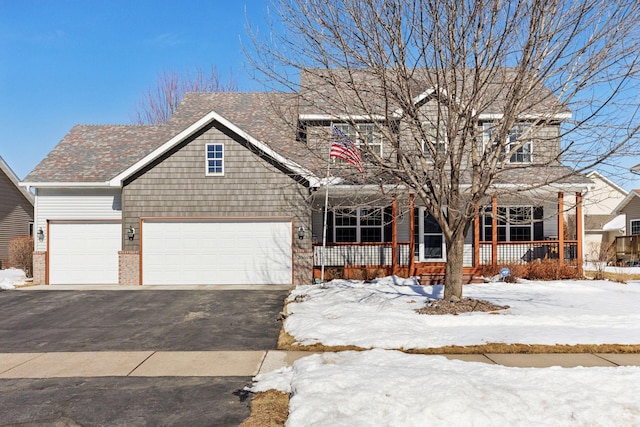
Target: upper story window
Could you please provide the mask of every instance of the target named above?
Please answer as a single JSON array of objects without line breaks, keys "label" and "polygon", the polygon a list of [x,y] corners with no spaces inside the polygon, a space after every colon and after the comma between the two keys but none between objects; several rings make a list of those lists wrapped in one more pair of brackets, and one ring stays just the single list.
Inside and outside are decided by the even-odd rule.
[{"label": "upper story window", "polygon": [[[337,128],[359,147],[367,147],[372,152],[381,156],[382,154],[382,137],[375,124],[371,123],[362,123],[355,126],[344,123],[338,123],[333,125]],[[366,156],[367,151],[365,150],[362,154]]]},{"label": "upper story window", "polygon": [[630,221],[631,235],[640,235],[640,220],[632,220]]},{"label": "upper story window", "polygon": [[423,123],[423,127],[428,141],[422,141],[422,150],[424,155],[427,160],[433,162],[434,157],[440,157],[446,152],[447,144],[447,136],[444,124],[437,126],[431,123]]},{"label": "upper story window", "polygon": [[[532,159],[532,152],[533,144],[530,138],[529,132],[530,124],[524,123],[517,123],[509,132],[504,147],[503,154],[511,153],[508,163],[531,163]],[[490,143],[495,145],[497,137],[493,123],[485,123],[484,126],[483,138],[485,146]]]},{"label": "upper story window", "polygon": [[217,176],[224,175],[224,145],[221,143],[210,143],[206,145],[206,175],[211,176]]}]

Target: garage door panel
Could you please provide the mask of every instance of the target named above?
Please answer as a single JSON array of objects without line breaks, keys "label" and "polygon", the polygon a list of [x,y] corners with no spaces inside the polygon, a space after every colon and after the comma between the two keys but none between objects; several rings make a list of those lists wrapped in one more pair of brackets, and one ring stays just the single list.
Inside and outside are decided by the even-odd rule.
[{"label": "garage door panel", "polygon": [[143,224],[143,284],[291,284],[292,260],[291,240],[292,236],[290,221],[204,221],[200,220],[183,222],[154,220],[145,220]]},{"label": "garage door panel", "polygon": [[112,222],[52,222],[49,227],[49,284],[118,284],[118,252],[121,246],[121,224]]}]

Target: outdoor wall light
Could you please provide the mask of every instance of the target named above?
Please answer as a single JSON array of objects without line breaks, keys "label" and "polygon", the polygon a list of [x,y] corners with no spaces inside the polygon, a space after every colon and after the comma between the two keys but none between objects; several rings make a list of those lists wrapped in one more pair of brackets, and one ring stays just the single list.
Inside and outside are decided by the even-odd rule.
[{"label": "outdoor wall light", "polygon": [[297,231],[297,235],[300,240],[304,239],[306,230],[305,229],[303,226],[300,226]]},{"label": "outdoor wall light", "polygon": [[129,239],[129,240],[133,240],[135,236],[135,230],[134,228],[130,226],[127,230],[127,235]]},{"label": "outdoor wall light", "polygon": [[44,230],[40,227],[37,232],[38,239],[39,241],[43,241],[44,239]]}]

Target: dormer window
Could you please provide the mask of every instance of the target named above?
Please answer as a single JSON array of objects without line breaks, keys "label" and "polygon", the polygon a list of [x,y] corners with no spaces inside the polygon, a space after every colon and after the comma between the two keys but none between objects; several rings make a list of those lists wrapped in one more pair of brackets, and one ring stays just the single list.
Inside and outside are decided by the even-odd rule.
[{"label": "dormer window", "polygon": [[445,130],[444,124],[437,126],[431,123],[423,123],[423,128],[427,138],[427,141],[422,141],[422,150],[425,157],[429,162],[433,162],[435,158],[438,158],[446,153],[447,143],[446,128]]}]

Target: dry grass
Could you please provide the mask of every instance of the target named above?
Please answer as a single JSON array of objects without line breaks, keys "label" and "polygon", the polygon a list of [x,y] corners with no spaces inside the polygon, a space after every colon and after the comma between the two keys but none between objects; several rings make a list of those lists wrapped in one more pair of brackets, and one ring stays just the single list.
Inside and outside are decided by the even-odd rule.
[{"label": "dry grass", "polygon": [[[625,283],[630,280],[640,280],[640,274],[617,273],[615,272],[601,272],[603,278],[609,280],[621,283]],[[585,271],[584,273],[586,277],[595,278],[597,273],[596,271]]]},{"label": "dry grass", "polygon": [[[519,344],[489,343],[484,345],[464,346],[448,346],[435,348],[415,349],[396,349],[405,353],[430,355],[445,354],[470,354],[501,353],[505,354],[514,353],[530,354],[541,353],[640,353],[640,345],[601,344],[595,345],[588,344],[572,345],[535,345]],[[319,352],[358,351],[364,351],[369,349],[354,346],[328,346],[317,344],[305,346],[297,343],[293,337],[281,329],[278,345],[278,350]]]},{"label": "dry grass", "polygon": [[284,426],[288,416],[289,395],[275,390],[269,390],[265,392],[256,393],[251,400],[251,411],[250,416],[239,427],[277,427]]}]

